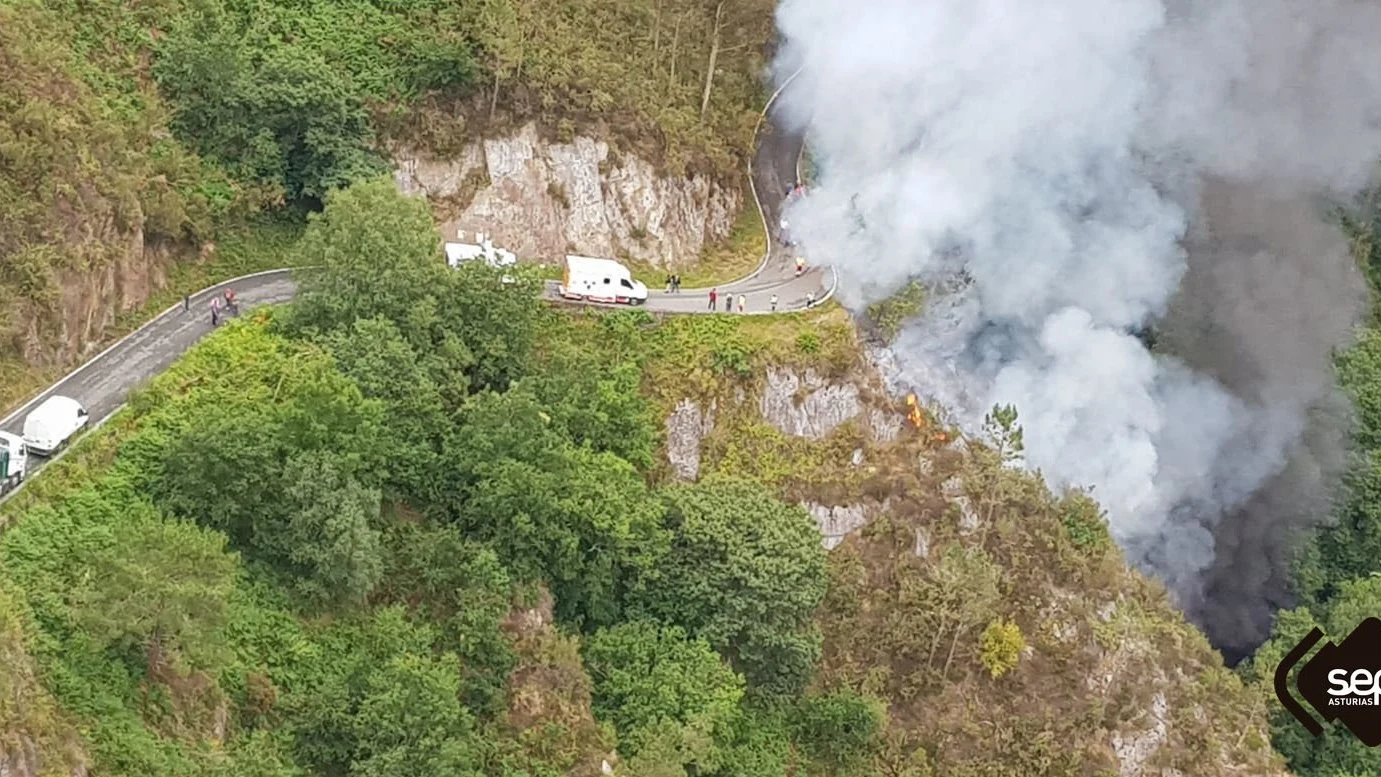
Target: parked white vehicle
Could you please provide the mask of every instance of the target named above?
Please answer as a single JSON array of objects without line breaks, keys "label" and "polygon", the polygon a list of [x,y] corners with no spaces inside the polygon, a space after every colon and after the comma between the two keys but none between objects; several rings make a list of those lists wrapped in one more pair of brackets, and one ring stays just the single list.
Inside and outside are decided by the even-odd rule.
[{"label": "parked white vehicle", "polygon": [[[457,268],[463,263],[479,260],[496,269],[500,269],[513,266],[517,263],[517,256],[512,252],[495,246],[484,233],[476,233],[475,238],[478,243],[448,242],[444,244],[448,265],[453,268]],[[505,283],[513,283],[516,279],[506,274],[500,279]],[[464,233],[460,232],[457,237],[463,240]]]},{"label": "parked white vehicle", "polygon": [[648,289],[643,283],[633,279],[628,268],[615,260],[568,255],[565,262],[565,269],[562,282],[557,289],[564,298],[586,301],[617,303],[636,305],[644,304],[648,297]]},{"label": "parked white vehicle", "polygon": [[87,426],[89,415],[85,408],[76,400],[63,396],[51,396],[38,405],[25,419],[23,430],[23,442],[29,451],[36,455],[48,456],[60,448],[77,432]]},{"label": "parked white vehicle", "polygon": [[15,435],[0,431],[0,495],[10,492],[22,482],[26,474],[27,456],[27,449],[22,439]]}]

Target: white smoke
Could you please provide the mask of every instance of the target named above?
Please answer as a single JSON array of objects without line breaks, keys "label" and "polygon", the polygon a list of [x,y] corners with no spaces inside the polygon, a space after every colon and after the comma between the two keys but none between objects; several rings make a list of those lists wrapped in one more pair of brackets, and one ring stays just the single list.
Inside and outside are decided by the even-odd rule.
[{"label": "white smoke", "polygon": [[[921,320],[901,334],[894,348],[899,366],[918,389],[943,403],[971,430],[994,403],[1014,403],[1026,432],[1027,461],[1055,485],[1093,486],[1117,538],[1134,562],[1154,569],[1188,601],[1199,596],[1205,571],[1213,564],[1216,524],[1283,469],[1296,450],[1308,408],[1327,392],[1327,346],[1343,342],[1360,305],[1355,278],[1321,284],[1317,329],[1309,334],[1308,380],[1275,375],[1272,386],[1227,385],[1168,356],[1151,353],[1131,332],[1166,313],[1194,262],[1231,262],[1235,249],[1185,250],[1191,225],[1200,219],[1201,182],[1210,177],[1280,192],[1353,189],[1364,183],[1381,148],[1381,50],[1371,39],[1381,27],[1381,7],[1370,0],[1050,0],[781,0],[778,78],[802,68],[783,98],[782,115],[807,137],[821,176],[809,195],[788,208],[793,231],[809,253],[838,267],[840,300],[856,310],[916,278],[938,288]],[[1352,270],[1332,231],[1326,245],[1272,247],[1292,271],[1250,282],[1278,286],[1315,272],[1335,279]],[[1268,340],[1245,348],[1255,360],[1290,349]],[[1238,308],[1277,302],[1245,291],[1230,303]],[[1289,331],[1240,335],[1290,341]]]}]

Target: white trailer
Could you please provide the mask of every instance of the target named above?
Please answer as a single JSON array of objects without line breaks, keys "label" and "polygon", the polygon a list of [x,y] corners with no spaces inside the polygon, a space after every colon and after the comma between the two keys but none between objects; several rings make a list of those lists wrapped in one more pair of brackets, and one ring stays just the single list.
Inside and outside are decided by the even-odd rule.
[{"label": "white trailer", "polygon": [[565,259],[565,269],[562,282],[557,289],[564,298],[586,301],[640,305],[645,303],[648,297],[647,287],[641,282],[634,280],[629,269],[617,261],[606,259],[569,255]]},{"label": "white trailer", "polygon": [[27,457],[27,449],[22,439],[15,435],[0,431],[0,495],[8,493],[18,487],[23,481],[26,473]]},{"label": "white trailer", "polygon": [[49,456],[60,448],[75,434],[87,425],[89,416],[85,408],[77,401],[68,397],[55,395],[43,400],[25,419],[23,429],[23,442],[28,451],[36,455]]}]

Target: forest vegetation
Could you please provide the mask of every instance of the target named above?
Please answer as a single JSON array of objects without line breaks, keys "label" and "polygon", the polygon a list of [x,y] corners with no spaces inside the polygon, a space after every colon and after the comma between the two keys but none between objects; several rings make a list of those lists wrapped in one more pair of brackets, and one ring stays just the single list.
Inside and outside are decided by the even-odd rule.
[{"label": "forest vegetation", "polygon": [[[5,675],[23,703],[9,707],[7,731],[50,765],[85,764],[110,775],[598,775],[604,762],[629,775],[1085,775],[1118,772],[1107,738],[1143,730],[1148,708],[1162,702],[1175,712],[1157,761],[1195,775],[1274,772],[1261,703],[1170,605],[1162,589],[1127,569],[1094,502],[1079,493],[1053,495],[1035,478],[1003,466],[1003,451],[1021,444],[1016,416],[994,413],[994,444],[937,450],[918,432],[867,445],[868,465],[847,476],[833,463],[860,431],[846,427],[825,440],[788,439],[753,416],[751,397],[767,365],[845,375],[859,366],[852,328],[827,310],[807,318],[682,317],[659,321],[642,311],[571,315],[535,301],[532,273],[510,286],[488,267],[445,268],[429,209],[378,177],[330,194],[299,244],[303,290],[296,301],[225,325],[135,395],[126,408],[1,508],[0,650],[25,669]],[[682,396],[723,399],[698,482],[674,482],[662,464],[666,410]],[[855,538],[828,554],[803,500],[885,494],[893,506]]]},{"label": "forest vegetation", "polygon": [[400,143],[444,155],[468,142],[533,121],[551,137],[590,133],[675,175],[697,170],[738,189],[764,98],[761,77],[773,25],[768,0],[329,0],[0,0],[0,330],[0,338],[14,344],[0,373],[10,384],[32,389],[34,367],[56,367],[40,347],[72,336],[59,308],[83,281],[109,274],[116,284],[141,276],[167,277],[171,296],[284,259],[277,242],[284,228],[298,228],[326,191],[388,169],[390,149]]},{"label": "forest vegetation", "polygon": [[[781,434],[755,410],[766,369],[812,370],[840,382],[867,372],[854,324],[835,308],[794,317],[656,319],[642,312],[559,314],[531,300],[537,276],[508,287],[486,268],[446,271],[427,206],[399,197],[382,174],[395,142],[445,151],[530,120],[558,138],[590,131],[671,171],[738,177],[751,147],[773,5],[757,0],[0,0],[0,304],[6,343],[66,335],[52,314],[69,283],[146,254],[171,259],[161,303],[212,280],[270,266],[314,265],[299,301],[236,321],[210,336],[0,510],[0,765],[17,754],[51,774],[387,777],[392,775],[597,776],[605,760],[627,775],[1103,776],[1127,770],[1126,753],[1153,752],[1136,766],[1203,776],[1236,774],[1347,777],[1381,773],[1381,755],[1339,729],[1314,740],[1270,698],[1275,662],[1316,624],[1338,640],[1381,603],[1381,317],[1337,360],[1339,381],[1358,404],[1355,460],[1331,523],[1304,540],[1295,577],[1300,606],[1284,612],[1254,658],[1232,672],[1154,583],[1128,570],[1093,500],[1003,467],[1004,449],[1020,445],[1019,418],[998,408],[987,445],[941,446],[910,428],[889,442],[852,420],[818,441]],[[687,397],[716,410],[696,483],[674,482],[666,461],[665,417]],[[828,554],[805,503],[875,505],[872,523]],[[1367,201],[1347,223],[1374,289],[1381,282],[1380,207]],[[866,313],[872,332],[887,340],[925,301],[915,285]],[[4,400],[22,398],[51,374],[3,362]],[[882,392],[863,393],[871,412],[895,411]]]}]

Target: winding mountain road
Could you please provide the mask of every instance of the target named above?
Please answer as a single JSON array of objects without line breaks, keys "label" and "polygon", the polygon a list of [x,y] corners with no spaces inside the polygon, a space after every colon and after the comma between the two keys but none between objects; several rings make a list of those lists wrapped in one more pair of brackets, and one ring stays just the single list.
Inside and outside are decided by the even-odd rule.
[{"label": "winding mountain road", "polygon": [[[210,321],[210,300],[232,287],[243,313],[256,306],[290,301],[297,290],[289,269],[277,269],[231,279],[191,295],[186,305],[178,303],[106,349],[0,420],[0,429],[20,436],[25,415],[42,400],[54,395],[73,397],[87,408],[94,426],[99,426],[123,405],[132,390],[163,371],[213,328]],[[777,293],[779,312],[798,312],[807,306],[807,295],[813,294],[817,305],[832,295],[836,278],[828,267],[811,268],[799,278],[794,275],[794,252],[779,245],[775,238],[787,187],[797,180],[803,145],[802,137],[776,129],[772,116],[778,91],[769,101],[759,123],[757,147],[749,171],[754,198],[764,219],[770,245],[757,269],[743,278],[718,287],[722,315],[729,298],[746,297],[745,314],[770,313],[770,296]],[[646,310],[673,314],[708,313],[708,289],[686,289],[676,294],[650,290]],[[32,476],[50,460],[33,456],[26,478]],[[2,497],[1,502],[18,492],[18,488]],[[548,296],[554,295],[554,284],[548,284]],[[51,460],[62,457],[66,447]]]},{"label": "winding mountain road", "polygon": [[[746,277],[718,286],[718,312],[728,312],[730,303],[736,305],[738,296],[745,297],[745,314],[771,314],[771,296],[778,295],[778,312],[800,312],[808,307],[813,294],[814,304],[819,304],[833,295],[837,281],[833,268],[826,266],[810,266],[799,278],[795,274],[796,251],[779,243],[779,226],[788,187],[800,181],[804,139],[800,134],[784,129],[787,123],[778,119],[778,97],[792,82],[794,74],[772,95],[759,118],[754,156],[749,165],[750,185],[768,237],[768,247],[758,267]],[[646,307],[650,311],[677,314],[709,313],[709,288],[696,288],[673,293],[650,289]],[[557,282],[551,281],[546,286],[546,298],[560,302]],[[604,303],[574,302],[570,304],[623,307]]]}]

